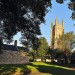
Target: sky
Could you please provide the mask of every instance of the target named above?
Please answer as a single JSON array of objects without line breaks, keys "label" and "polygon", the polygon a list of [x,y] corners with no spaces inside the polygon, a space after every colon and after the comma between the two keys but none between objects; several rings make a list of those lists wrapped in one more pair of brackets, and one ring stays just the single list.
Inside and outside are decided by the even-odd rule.
[{"label": "sky", "polygon": [[[72,12],[69,8],[68,10],[68,5],[69,1],[68,3],[69,0],[65,1],[64,4],[60,4],[55,2],[55,0],[52,0],[52,8],[49,8],[49,12],[46,14],[45,19],[46,22],[45,23],[40,25],[40,28],[42,35],[39,36],[41,37],[45,37],[46,38],[49,45],[50,45],[50,37],[51,27],[51,23],[52,21],[55,25],[55,20],[57,17],[60,24],[62,23],[62,18],[64,21],[64,30],[65,34],[67,32],[73,31],[75,34],[75,25],[74,27],[75,21],[70,18],[72,13]],[[14,40],[17,40],[18,41],[18,45],[21,45],[19,40],[21,36],[21,35],[19,32],[18,34],[14,36]]]}]

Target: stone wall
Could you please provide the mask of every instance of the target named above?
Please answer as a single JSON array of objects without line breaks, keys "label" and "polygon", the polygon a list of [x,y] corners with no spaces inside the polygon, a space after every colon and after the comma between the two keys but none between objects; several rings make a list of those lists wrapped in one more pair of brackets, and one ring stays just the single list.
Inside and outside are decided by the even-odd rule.
[{"label": "stone wall", "polygon": [[2,53],[0,55],[0,64],[16,64],[29,63],[29,60],[27,56],[25,56],[21,55],[21,52],[17,51],[6,50],[2,50]]}]

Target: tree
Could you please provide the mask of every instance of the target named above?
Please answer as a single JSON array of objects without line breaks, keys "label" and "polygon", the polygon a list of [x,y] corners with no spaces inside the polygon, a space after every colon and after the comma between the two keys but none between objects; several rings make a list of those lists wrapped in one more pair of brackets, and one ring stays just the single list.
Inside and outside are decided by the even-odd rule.
[{"label": "tree", "polygon": [[29,53],[30,61],[34,61],[34,50],[29,50],[28,55]]},{"label": "tree", "polygon": [[65,34],[64,34],[61,36],[60,37],[58,40],[58,48],[63,51],[65,51],[65,49],[73,50],[71,49],[73,49],[73,45],[75,40],[74,39],[75,36],[73,32],[69,32]]},{"label": "tree", "polygon": [[53,60],[60,56],[60,55],[62,52],[61,53],[58,49],[54,49],[49,47],[48,50],[47,54],[48,54],[50,60],[51,58],[51,62],[56,62]]},{"label": "tree", "polygon": [[49,47],[48,50],[47,55],[49,56],[49,60],[50,58],[52,63],[54,60],[55,50]]},{"label": "tree", "polygon": [[71,54],[71,50],[72,50],[74,46],[73,45],[75,40],[73,39],[75,39],[74,36],[75,36],[73,32],[69,32],[65,34],[64,34],[61,36],[60,37],[58,40],[58,49],[62,54],[63,52],[66,57],[66,63]]},{"label": "tree", "polygon": [[6,34],[2,36],[6,38],[6,39],[10,39],[14,37],[13,36],[18,32],[22,32],[20,33],[24,34],[24,38],[32,43],[35,48],[34,44],[35,45],[38,40],[37,39],[37,35],[40,35],[41,34],[39,25],[44,22],[45,22],[44,18],[47,12],[47,7],[50,6],[51,8],[51,0],[0,0],[0,21],[4,22],[3,23],[3,33],[4,33]]},{"label": "tree", "polygon": [[47,53],[48,49],[48,44],[45,38],[43,37],[41,37],[40,39],[39,37],[40,45],[37,50],[37,54],[39,58],[40,57],[42,62],[43,58],[44,59]]},{"label": "tree", "polygon": [[74,21],[75,19],[75,0],[70,0],[70,3],[68,4],[68,8],[72,10],[72,15],[71,17]]},{"label": "tree", "polygon": [[30,61],[36,61],[37,53],[36,55],[36,50],[31,49],[30,51],[29,49],[28,55],[29,53]]}]

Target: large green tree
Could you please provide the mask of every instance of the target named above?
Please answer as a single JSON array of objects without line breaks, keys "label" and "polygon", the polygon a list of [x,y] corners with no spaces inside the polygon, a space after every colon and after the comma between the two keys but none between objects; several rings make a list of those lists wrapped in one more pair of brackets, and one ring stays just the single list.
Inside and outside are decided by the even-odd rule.
[{"label": "large green tree", "polygon": [[44,38],[46,37],[40,37],[39,40],[39,46],[36,50],[30,49],[28,53],[29,53],[30,59],[30,60],[34,61],[38,58],[41,58],[41,61],[45,58],[48,51],[48,44],[46,39]]},{"label": "large green tree", "polygon": [[58,51],[49,47],[48,50],[47,54],[49,59],[52,61],[50,62],[54,62],[54,58],[56,57],[56,51]]},{"label": "large green tree", "polygon": [[72,51],[73,47],[74,49],[75,40],[75,36],[73,32],[69,32],[64,34],[58,39],[58,53],[56,53],[60,55],[60,53],[63,53],[65,56],[66,64],[71,55]]},{"label": "large green tree", "polygon": [[42,61],[43,57],[44,59],[46,55],[47,54],[48,48],[49,47],[47,41],[44,37],[42,37],[38,40],[40,41],[40,45],[37,50],[37,54],[39,58],[40,57]]},{"label": "large green tree", "polygon": [[31,49],[31,51],[30,49],[28,53],[30,60],[31,61],[36,61],[37,57],[37,50],[35,50]]},{"label": "large green tree", "polygon": [[51,0],[0,0],[0,20],[1,24],[0,25],[2,26],[3,30],[3,37],[1,38],[8,39],[14,38],[13,37],[17,32],[21,32],[23,36],[23,37],[22,39],[30,41],[33,45],[33,46],[36,45],[37,41],[38,43],[37,35],[40,35],[41,34],[39,25],[44,22],[45,22],[44,18],[47,12],[47,7],[50,6],[51,6]]}]

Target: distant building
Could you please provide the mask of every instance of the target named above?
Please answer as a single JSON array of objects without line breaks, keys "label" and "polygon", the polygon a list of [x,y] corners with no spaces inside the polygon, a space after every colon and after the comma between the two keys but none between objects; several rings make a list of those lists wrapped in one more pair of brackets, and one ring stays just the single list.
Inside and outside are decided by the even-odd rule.
[{"label": "distant building", "polygon": [[55,26],[52,22],[51,25],[51,34],[50,39],[51,43],[50,44],[50,48],[56,49],[57,47],[58,49],[58,42],[57,42],[60,36],[64,34],[64,21],[62,19],[62,24],[59,24],[58,19],[55,20]]}]

